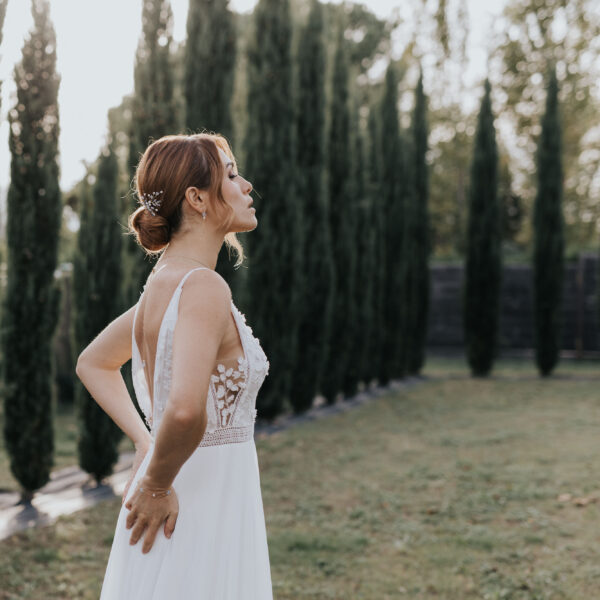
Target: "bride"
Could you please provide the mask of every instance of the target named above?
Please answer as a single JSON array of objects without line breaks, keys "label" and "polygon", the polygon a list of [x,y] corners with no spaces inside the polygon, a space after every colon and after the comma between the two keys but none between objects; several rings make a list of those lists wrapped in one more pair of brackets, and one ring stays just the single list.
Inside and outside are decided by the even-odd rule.
[{"label": "bride", "polygon": [[[270,365],[259,342],[233,302],[228,284],[214,269],[223,241],[237,249],[240,263],[244,253],[234,233],[255,230],[257,222],[250,194],[253,186],[240,175],[227,141],[219,134],[167,135],[149,145],[137,166],[135,182],[141,205],[131,216],[128,224],[147,253],[161,253],[137,303],[107,326],[80,354],[75,371],[94,399],[134,443],[136,451],[132,471],[125,489],[102,587],[101,600],[192,600],[272,600],[271,575],[256,449],[253,437],[257,394]],[[129,396],[119,368],[131,358],[135,394],[150,431],[145,426]]]}]

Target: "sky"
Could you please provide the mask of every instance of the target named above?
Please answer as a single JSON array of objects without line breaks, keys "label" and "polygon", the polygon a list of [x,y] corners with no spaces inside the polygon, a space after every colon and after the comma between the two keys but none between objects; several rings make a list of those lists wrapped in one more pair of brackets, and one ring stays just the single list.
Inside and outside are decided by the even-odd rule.
[{"label": "sky", "polygon": [[[94,162],[105,140],[108,109],[119,104],[124,96],[133,91],[133,75],[135,51],[141,32],[142,0],[50,0],[51,14],[57,37],[57,69],[61,77],[59,96],[61,188],[66,191],[82,177],[85,171],[84,162]],[[20,61],[23,43],[33,24],[29,0],[8,2],[0,54],[0,74],[2,103],[0,114],[0,188],[5,189],[9,185],[10,161],[7,113],[15,105],[16,89],[13,74],[14,65]],[[469,79],[482,79],[486,66],[486,34],[506,0],[467,0],[471,22]],[[364,4],[380,17],[388,18],[395,10],[403,10],[411,0],[362,0]],[[174,17],[174,39],[179,42],[185,38],[186,20],[189,0],[171,0]],[[230,8],[238,12],[252,12],[257,0],[230,0]]]}]

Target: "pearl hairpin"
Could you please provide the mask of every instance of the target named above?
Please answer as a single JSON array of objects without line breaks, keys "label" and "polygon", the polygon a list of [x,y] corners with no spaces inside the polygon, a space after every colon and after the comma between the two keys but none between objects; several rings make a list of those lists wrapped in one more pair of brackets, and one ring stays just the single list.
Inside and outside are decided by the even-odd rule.
[{"label": "pearl hairpin", "polygon": [[152,216],[157,216],[162,200],[163,199],[159,197],[164,193],[164,190],[154,191],[156,192],[145,193],[141,194],[140,198],[146,209],[150,212]]}]

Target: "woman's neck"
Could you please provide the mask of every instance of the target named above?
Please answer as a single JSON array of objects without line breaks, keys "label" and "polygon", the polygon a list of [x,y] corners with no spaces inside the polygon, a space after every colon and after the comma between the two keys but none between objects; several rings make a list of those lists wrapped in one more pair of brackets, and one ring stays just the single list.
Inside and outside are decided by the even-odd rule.
[{"label": "woman's neck", "polygon": [[215,235],[211,236],[205,232],[202,239],[194,238],[187,236],[171,240],[160,257],[159,262],[163,262],[176,257],[189,259],[190,263],[194,261],[214,270],[216,267],[219,253],[224,241],[224,237],[219,237]]}]

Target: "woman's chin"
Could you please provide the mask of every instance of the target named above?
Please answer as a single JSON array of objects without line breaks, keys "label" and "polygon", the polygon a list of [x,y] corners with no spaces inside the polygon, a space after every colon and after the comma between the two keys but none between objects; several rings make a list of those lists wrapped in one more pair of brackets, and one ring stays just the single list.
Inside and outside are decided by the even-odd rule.
[{"label": "woman's chin", "polygon": [[243,224],[240,224],[233,228],[232,227],[231,233],[241,233],[248,232],[253,230],[257,227],[258,223],[257,219],[254,217],[249,220]]}]

